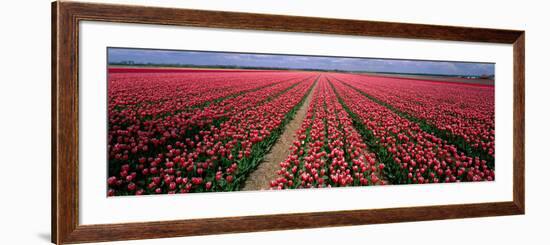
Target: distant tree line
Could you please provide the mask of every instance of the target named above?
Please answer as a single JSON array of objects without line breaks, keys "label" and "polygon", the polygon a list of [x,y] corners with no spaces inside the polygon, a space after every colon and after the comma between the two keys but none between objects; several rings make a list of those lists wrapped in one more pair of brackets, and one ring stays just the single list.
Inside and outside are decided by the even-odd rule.
[{"label": "distant tree line", "polygon": [[129,65],[139,67],[163,67],[186,68],[206,68],[229,69],[241,69],[264,70],[293,70],[314,71],[337,72],[351,72],[343,70],[335,69],[324,69],[302,68],[294,68],[274,67],[252,66],[225,65],[206,65],[184,64],[158,63],[136,63],[133,61],[121,61],[119,62],[109,62],[109,65],[114,66],[127,66]]},{"label": "distant tree line", "polygon": [[274,67],[252,66],[224,65],[206,65],[184,64],[162,63],[137,63],[131,60],[115,62],[109,62],[109,66],[125,66],[148,67],[161,67],[184,68],[196,68],[219,69],[238,69],[261,70],[283,70],[281,71],[290,70],[310,71],[327,72],[352,73],[362,73],[385,74],[389,74],[421,76],[430,76],[453,77],[469,78],[490,79],[494,79],[494,75],[489,75],[485,74],[479,75],[462,75],[440,74],[418,73],[389,72],[369,71],[354,71],[335,69],[325,69],[303,68],[290,68]]}]

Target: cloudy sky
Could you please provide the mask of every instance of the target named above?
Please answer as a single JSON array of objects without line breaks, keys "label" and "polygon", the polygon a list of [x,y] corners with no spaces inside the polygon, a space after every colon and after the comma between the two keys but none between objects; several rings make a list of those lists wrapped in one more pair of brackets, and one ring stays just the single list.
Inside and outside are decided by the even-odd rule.
[{"label": "cloudy sky", "polygon": [[476,63],[432,61],[406,60],[363,58],[351,58],[312,56],[281,55],[216,52],[182,51],[141,49],[108,48],[108,63],[115,63],[125,61],[133,61],[137,63],[172,64],[201,65],[221,65],[244,66],[302,69],[300,68],[334,70],[384,72],[417,73],[455,75],[490,75],[494,74],[494,63]]}]

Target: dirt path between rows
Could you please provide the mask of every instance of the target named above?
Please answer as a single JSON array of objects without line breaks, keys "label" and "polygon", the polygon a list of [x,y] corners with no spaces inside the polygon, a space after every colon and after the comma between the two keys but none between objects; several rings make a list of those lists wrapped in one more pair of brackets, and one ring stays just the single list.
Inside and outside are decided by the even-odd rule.
[{"label": "dirt path between rows", "polygon": [[306,98],[300,109],[296,113],[293,119],[287,124],[283,133],[278,139],[271,149],[269,153],[267,153],[263,160],[255,171],[250,174],[246,181],[242,190],[245,191],[249,191],[266,189],[270,189],[270,181],[275,180],[278,176],[276,172],[280,169],[280,162],[284,161],[290,152],[289,147],[295,139],[295,133],[300,127],[307,114],[308,109],[314,93],[317,83],[316,83]]}]

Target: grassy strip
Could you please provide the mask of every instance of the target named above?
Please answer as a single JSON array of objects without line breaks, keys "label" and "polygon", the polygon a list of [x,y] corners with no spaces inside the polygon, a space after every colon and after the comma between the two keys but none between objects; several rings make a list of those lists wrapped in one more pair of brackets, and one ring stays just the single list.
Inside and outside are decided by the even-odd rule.
[{"label": "grassy strip", "polygon": [[238,177],[235,178],[234,182],[227,186],[227,189],[224,191],[233,191],[240,190],[243,186],[248,176],[252,171],[256,169],[258,165],[262,162],[266,154],[270,151],[272,147],[280,136],[284,131],[286,126],[294,117],[296,113],[299,109],[304,103],[309,94],[311,93],[317,82],[318,77],[316,80],[303,97],[300,102],[291,109],[289,113],[287,113],[285,117],[281,123],[276,129],[272,131],[268,139],[265,140],[253,145],[250,157],[241,159],[238,163],[239,167]]},{"label": "grassy strip", "polygon": [[355,128],[362,137],[364,141],[368,146],[370,151],[374,153],[380,163],[384,163],[385,167],[383,171],[384,177],[387,180],[392,184],[406,184],[411,183],[411,180],[407,178],[407,173],[401,169],[400,165],[394,161],[394,157],[392,153],[387,150],[387,148],[380,144],[378,138],[374,135],[372,131],[367,129],[363,124],[361,119],[353,112],[351,110],[345,103],[338,92],[336,90],[333,84],[329,80],[329,83],[334,91],[339,102],[343,106],[344,110],[348,113],[352,121]]},{"label": "grassy strip", "polygon": [[487,161],[487,166],[494,170],[494,157],[489,154],[481,148],[475,148],[470,145],[465,139],[459,136],[453,134],[447,130],[442,130],[433,125],[428,123],[426,120],[417,118],[410,115],[397,109],[391,105],[378,99],[347,83],[337,79],[335,79],[341,82],[345,85],[355,90],[374,102],[387,108],[401,117],[418,124],[423,131],[434,135],[446,141],[450,144],[454,145],[459,151],[463,152],[467,155],[473,157],[478,157],[479,159]]}]

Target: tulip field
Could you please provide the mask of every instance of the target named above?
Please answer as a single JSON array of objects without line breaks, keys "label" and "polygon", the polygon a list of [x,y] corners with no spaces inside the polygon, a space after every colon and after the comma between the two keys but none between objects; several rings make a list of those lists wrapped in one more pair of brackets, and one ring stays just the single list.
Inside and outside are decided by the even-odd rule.
[{"label": "tulip field", "polygon": [[[165,68],[122,68],[110,67],[108,77],[108,163],[107,196],[113,196],[235,191],[242,190],[251,174],[262,164],[276,164],[276,169],[266,177],[271,180],[261,189],[287,189],[382,185],[490,181],[495,180],[495,143],[494,86],[483,84],[435,81],[412,78],[381,76],[352,73],[271,70],[191,69]],[[279,163],[266,161],[265,157],[271,150],[290,123],[298,123],[299,129],[292,133],[294,140],[283,147],[287,150]],[[306,113],[302,121],[295,118],[301,108]]]}]

